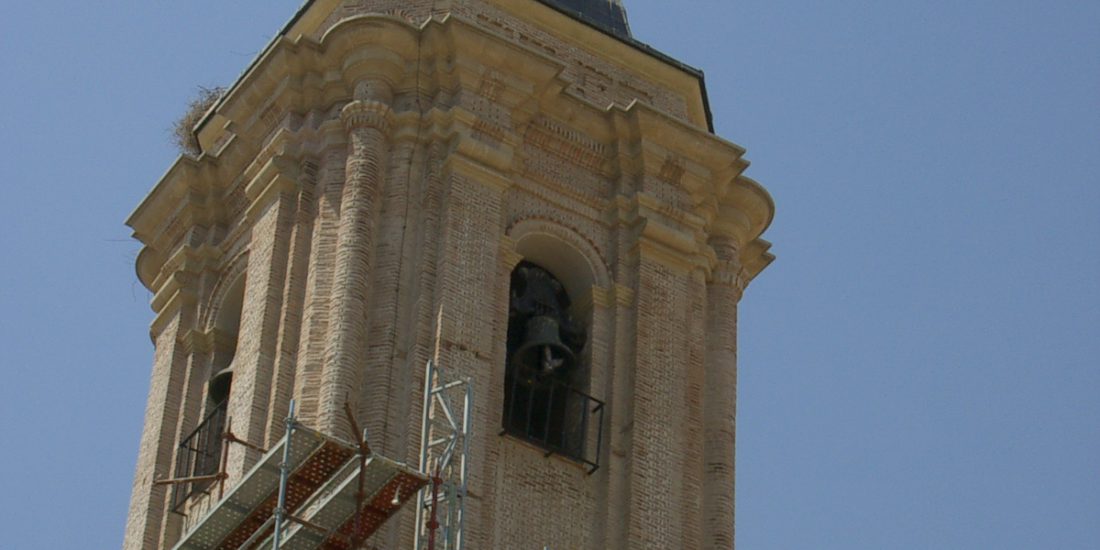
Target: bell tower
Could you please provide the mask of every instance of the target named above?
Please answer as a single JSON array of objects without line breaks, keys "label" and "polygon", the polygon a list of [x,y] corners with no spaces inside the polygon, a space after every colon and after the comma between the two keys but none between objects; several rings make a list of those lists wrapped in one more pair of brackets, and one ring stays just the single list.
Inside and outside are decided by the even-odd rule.
[{"label": "bell tower", "polygon": [[[368,442],[370,451],[413,476],[421,455],[427,362],[471,387],[461,546],[467,549],[733,548],[737,305],[748,283],[773,260],[762,237],[775,209],[765,189],[745,175],[744,150],[713,134],[702,73],[634,40],[620,0],[311,0],[299,11],[194,129],[202,153],[179,158],[127,221],[144,247],[136,262],[139,279],[153,292],[155,357],[124,546],[127,550],[251,547],[208,528],[212,517],[253,517],[258,538],[274,505],[229,503],[252,478],[276,471],[293,401],[295,421],[320,441]],[[393,513],[361,547],[400,550],[426,547],[415,535],[429,491],[416,498],[392,491]],[[346,548],[351,536],[297,523],[302,548]],[[289,495],[285,514],[306,514],[310,505]],[[456,548],[442,533],[436,548]]]}]

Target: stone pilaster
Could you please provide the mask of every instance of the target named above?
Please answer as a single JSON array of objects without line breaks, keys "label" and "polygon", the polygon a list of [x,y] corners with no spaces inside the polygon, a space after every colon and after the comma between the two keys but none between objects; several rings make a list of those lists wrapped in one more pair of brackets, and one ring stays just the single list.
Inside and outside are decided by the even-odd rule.
[{"label": "stone pilaster", "polygon": [[[632,361],[632,372],[616,379],[615,414],[624,425],[622,436],[613,433],[612,452],[623,452],[628,458],[623,463],[625,479],[612,480],[612,490],[626,499],[625,508],[629,510],[623,539],[627,548],[673,548],[698,549],[700,474],[687,471],[702,462],[701,430],[695,425],[702,414],[700,398],[704,377],[701,326],[695,319],[705,307],[705,290],[697,244],[688,224],[657,198],[639,193],[632,197],[619,197],[620,230],[627,256],[624,271],[632,273],[633,307],[623,320],[631,323],[623,336],[630,338],[631,348],[619,352],[625,360]],[[618,404],[621,395],[630,401],[625,407]],[[625,480],[626,487],[615,487]]]},{"label": "stone pilaster", "polygon": [[[215,339],[219,336],[216,330],[204,334],[194,330],[189,332],[189,342],[183,383],[184,393],[177,420],[176,433],[176,441],[183,441],[201,421],[205,411],[204,398],[210,377],[210,360]],[[164,526],[162,530],[160,548],[171,547],[192,518],[169,512],[165,514]],[[173,474],[177,471],[178,452],[174,452],[173,460],[170,467]],[[169,487],[169,497],[174,489]]]},{"label": "stone pilaster", "polygon": [[467,459],[471,466],[469,484],[470,497],[466,503],[466,545],[471,548],[487,548],[502,547],[491,539],[495,524],[489,520],[491,507],[485,500],[496,474],[494,462],[486,458],[490,440],[499,428],[503,395],[487,374],[494,371],[499,332],[495,330],[499,316],[494,306],[501,285],[508,287],[508,278],[501,280],[500,248],[497,244],[502,233],[503,191],[510,182],[503,176],[466,157],[454,153],[444,166],[444,185],[448,186],[443,202],[444,216],[441,222],[437,254],[436,311],[442,313],[440,352],[440,365],[447,369],[451,378],[470,377],[473,383],[474,407],[472,414],[475,442]]},{"label": "stone pilaster", "polygon": [[[405,354],[394,361],[393,368],[403,370],[408,407],[403,415],[392,406],[389,413],[394,427],[403,421],[404,427],[399,429],[405,434],[403,453],[395,448],[393,458],[398,459],[403,457],[407,464],[418,464],[420,456],[420,429],[423,412],[422,397],[425,364],[432,356],[435,343],[437,303],[433,296],[437,285],[436,258],[442,252],[438,245],[443,215],[442,206],[446,192],[441,166],[446,156],[446,143],[439,139],[434,139],[425,145],[423,172],[412,176],[421,183],[413,195],[416,201],[410,204],[407,233],[410,237],[406,261],[409,268],[403,271],[408,283],[408,289],[403,291],[403,303],[407,304],[409,318],[401,323],[398,330],[404,329],[408,342],[400,344]],[[401,517],[399,542],[394,548],[412,548],[415,528],[415,514],[409,513]]]},{"label": "stone pilaster", "polygon": [[684,305],[687,298],[686,272],[665,263],[661,254],[652,255],[644,241],[638,264],[637,308],[631,472],[629,548],[682,548],[681,535],[687,510],[683,509],[682,465],[685,460],[685,416],[687,404],[686,351],[684,331],[676,331],[669,328],[689,326]]},{"label": "stone pilaster", "polygon": [[612,372],[611,387],[608,397],[610,420],[609,429],[604,438],[609,448],[606,468],[608,479],[608,505],[606,509],[606,535],[605,548],[613,547],[619,541],[627,540],[631,522],[630,504],[631,500],[633,430],[635,366],[634,361],[636,349],[634,331],[637,319],[634,306],[635,291],[625,285],[614,284],[609,297],[614,314],[613,358],[609,364]]},{"label": "stone pilaster", "polygon": [[318,419],[322,386],[326,339],[330,323],[331,309],[330,304],[335,266],[335,253],[339,232],[339,214],[344,180],[346,152],[344,147],[333,147],[326,151],[322,156],[312,233],[310,237],[308,268],[297,356],[293,394],[296,401],[299,419],[308,426],[319,426]]},{"label": "stone pilaster", "polygon": [[[595,513],[591,523],[593,529],[591,545],[602,548],[609,547],[609,534],[612,529],[609,520],[613,491],[610,485],[612,474],[611,464],[614,459],[608,450],[611,437],[616,425],[612,410],[615,403],[612,391],[618,373],[615,352],[618,342],[617,335],[618,287],[613,283],[605,287],[593,286],[591,292],[589,342],[590,347],[589,354],[590,375],[588,391],[591,395],[605,401],[604,422],[600,428],[589,425],[585,449],[597,449],[596,435],[599,429],[603,429],[599,460],[602,468],[595,473],[599,482],[595,484],[596,502],[605,504],[604,509]],[[593,415],[588,422],[593,423],[598,417]]]},{"label": "stone pilaster", "polygon": [[298,167],[298,187],[293,224],[289,237],[288,264],[283,295],[283,307],[273,372],[271,394],[267,422],[267,433],[263,447],[270,447],[285,434],[284,420],[289,408],[289,402],[292,397],[297,368],[298,346],[301,333],[303,305],[306,291],[307,271],[310,259],[311,239],[316,211],[316,186],[318,163],[313,157],[302,160]]},{"label": "stone pilaster", "polygon": [[684,322],[682,332],[683,344],[680,371],[685,387],[684,401],[681,406],[684,424],[681,429],[683,446],[680,450],[678,472],[681,482],[680,506],[684,515],[679,547],[685,549],[702,549],[703,528],[702,501],[701,496],[706,489],[704,474],[705,425],[704,394],[708,390],[705,365],[705,353],[707,338],[707,324],[706,320],[707,302],[706,276],[703,269],[696,268],[684,277],[685,300],[677,306],[684,311]]},{"label": "stone pilaster", "polygon": [[[277,342],[280,329],[287,269],[287,259],[296,208],[296,185],[290,177],[279,173],[270,182],[258,177],[246,191],[253,203],[247,215],[252,222],[245,290],[237,351],[233,361],[234,369],[232,387],[228,405],[228,417],[234,435],[254,444],[263,445],[266,440],[273,384],[273,368],[277,352]],[[255,450],[239,445],[230,445],[228,449],[228,488],[236,483],[261,455]]]},{"label": "stone pilaster", "polygon": [[151,382],[126,528],[123,545],[123,550],[152,550],[158,548],[171,487],[154,485],[154,481],[171,477],[170,467],[173,462],[175,443],[175,428],[184,395],[184,387],[189,351],[184,337],[193,321],[193,298],[180,293],[160,311],[152,331],[155,349]]}]

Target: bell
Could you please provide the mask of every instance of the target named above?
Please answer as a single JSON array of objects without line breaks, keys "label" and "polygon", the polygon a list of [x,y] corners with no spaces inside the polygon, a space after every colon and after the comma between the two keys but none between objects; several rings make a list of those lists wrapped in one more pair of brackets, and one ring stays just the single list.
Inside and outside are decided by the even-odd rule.
[{"label": "bell", "polygon": [[544,315],[532,317],[528,320],[525,329],[525,337],[523,342],[513,355],[513,363],[518,367],[532,371],[538,375],[543,376],[569,369],[575,364],[575,354],[561,341],[558,322],[554,318]]}]

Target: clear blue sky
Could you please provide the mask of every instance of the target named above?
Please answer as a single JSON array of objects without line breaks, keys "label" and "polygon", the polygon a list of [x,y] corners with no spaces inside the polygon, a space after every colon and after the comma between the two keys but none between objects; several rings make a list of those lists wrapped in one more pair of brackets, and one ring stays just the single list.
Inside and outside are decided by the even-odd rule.
[{"label": "clear blue sky", "polygon": [[[636,37],[706,72],[718,134],[748,148],[752,175],[773,193],[779,212],[768,235],[779,258],[749,289],[741,310],[738,466],[738,545],[739,549],[1100,549],[1100,113],[1100,3],[1093,1],[949,1],[626,0]],[[0,547],[16,549],[117,548],[121,542],[151,363],[149,294],[135,280],[132,265],[138,247],[121,223],[174,159],[168,129],[198,85],[229,84],[297,8],[300,0],[231,0],[71,2],[8,2],[0,19],[0,221],[0,369]]]}]

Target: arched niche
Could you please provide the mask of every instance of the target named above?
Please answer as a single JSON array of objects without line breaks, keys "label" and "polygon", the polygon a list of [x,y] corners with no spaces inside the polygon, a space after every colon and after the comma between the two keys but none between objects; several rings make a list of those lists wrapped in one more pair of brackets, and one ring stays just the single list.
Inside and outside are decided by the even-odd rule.
[{"label": "arched niche", "polygon": [[217,405],[225,402],[228,398],[232,382],[233,364],[237,352],[244,299],[246,276],[240,272],[225,289],[214,312],[210,331],[212,338],[211,374],[207,394],[210,405]]},{"label": "arched niche", "polygon": [[542,266],[553,274],[565,287],[573,302],[578,314],[590,313],[592,287],[608,287],[611,280],[606,265],[595,247],[586,239],[572,229],[542,219],[527,219],[514,224],[507,234],[515,244],[515,251],[523,260]]},{"label": "arched niche", "polygon": [[529,219],[515,224],[507,233],[514,245],[514,262],[510,267],[508,337],[506,349],[502,422],[505,432],[556,453],[585,461],[588,429],[593,425],[588,413],[592,400],[589,395],[592,373],[591,340],[589,336],[593,325],[593,287],[607,287],[610,279],[604,263],[592,243],[573,230],[544,220]]}]

